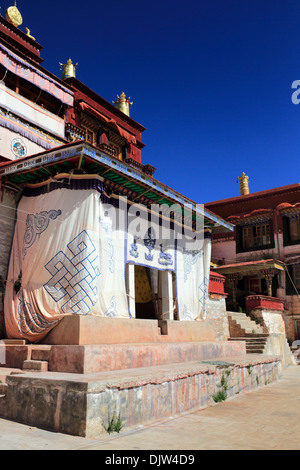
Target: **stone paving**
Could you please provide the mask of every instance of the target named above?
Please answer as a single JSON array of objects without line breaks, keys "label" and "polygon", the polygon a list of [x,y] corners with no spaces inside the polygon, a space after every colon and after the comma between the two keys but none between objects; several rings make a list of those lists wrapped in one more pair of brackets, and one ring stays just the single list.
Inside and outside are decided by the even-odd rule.
[{"label": "stone paving", "polygon": [[285,370],[280,380],[272,384],[257,389],[224,402],[196,412],[190,413],[175,419],[170,419],[155,425],[121,433],[94,440],[54,433],[5,420],[0,418],[0,450],[100,450],[109,452],[121,450],[132,451],[132,455],[138,455],[138,451],[147,450],[172,452],[174,451],[221,450],[300,450],[300,366],[292,366]]}]

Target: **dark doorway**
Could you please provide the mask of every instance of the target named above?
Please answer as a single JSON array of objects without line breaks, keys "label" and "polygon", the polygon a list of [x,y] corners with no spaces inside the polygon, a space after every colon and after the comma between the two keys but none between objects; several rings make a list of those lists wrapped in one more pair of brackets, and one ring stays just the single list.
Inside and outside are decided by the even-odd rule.
[{"label": "dark doorway", "polygon": [[147,268],[139,265],[135,265],[135,293],[136,319],[157,319],[155,304],[155,296],[152,287],[150,272],[150,268]]}]

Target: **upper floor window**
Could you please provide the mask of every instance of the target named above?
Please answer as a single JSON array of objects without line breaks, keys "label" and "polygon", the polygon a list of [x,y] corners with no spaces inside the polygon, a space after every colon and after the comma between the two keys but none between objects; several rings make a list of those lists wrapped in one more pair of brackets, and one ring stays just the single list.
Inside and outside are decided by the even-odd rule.
[{"label": "upper floor window", "polygon": [[270,227],[269,223],[264,225],[253,226],[247,227],[243,227],[243,244],[245,249],[248,248],[252,249],[252,248],[264,246],[270,244]]},{"label": "upper floor window", "polygon": [[237,253],[241,252],[268,249],[274,247],[274,239],[272,219],[261,224],[255,224],[248,226],[236,226],[236,247]]},{"label": "upper floor window", "polygon": [[284,243],[285,247],[287,245],[300,244],[300,214],[299,216],[294,218],[290,218],[286,216],[283,216],[283,235]]}]

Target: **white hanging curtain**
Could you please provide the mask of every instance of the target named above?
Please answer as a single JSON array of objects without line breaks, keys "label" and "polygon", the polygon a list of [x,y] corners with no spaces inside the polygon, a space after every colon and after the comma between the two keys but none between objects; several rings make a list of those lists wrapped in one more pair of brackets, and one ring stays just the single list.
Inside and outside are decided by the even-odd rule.
[{"label": "white hanging curtain", "polygon": [[207,311],[207,305],[209,281],[211,253],[211,241],[210,234],[207,234],[201,242],[201,248],[197,248],[193,250],[178,246],[177,255],[177,268],[176,272],[177,288],[177,299],[179,315],[179,319],[184,321],[193,320],[205,320]]},{"label": "white hanging curtain", "polygon": [[59,189],[36,197],[23,197],[19,203],[9,266],[7,287],[5,294],[5,324],[8,337],[17,338],[25,338],[33,342],[42,339],[64,315],[77,314],[86,314],[116,317],[128,317],[128,312],[124,268],[124,237],[113,236],[111,221],[105,214],[98,192],[93,190],[78,190]]},{"label": "white hanging curtain", "polygon": [[[204,238],[200,248],[189,250],[165,239],[161,239],[147,230],[143,236],[137,237],[121,229],[116,232],[112,214],[102,202],[100,192],[83,179],[74,182],[77,189],[52,187],[49,192],[23,196],[19,204],[11,252],[4,303],[5,325],[8,338],[23,338],[35,343],[44,338],[63,316],[77,314],[129,318],[128,302],[126,289],[125,270],[126,263],[131,262],[157,270],[170,270],[176,273],[177,301],[180,320],[205,319],[210,267],[210,257],[211,243],[210,238]],[[152,292],[158,294],[158,276],[152,274]]]}]

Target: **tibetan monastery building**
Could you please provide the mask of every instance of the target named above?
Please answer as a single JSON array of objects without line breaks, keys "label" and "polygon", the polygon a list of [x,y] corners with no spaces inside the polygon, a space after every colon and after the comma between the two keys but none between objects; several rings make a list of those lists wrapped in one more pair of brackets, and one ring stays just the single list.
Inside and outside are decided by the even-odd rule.
[{"label": "tibetan monastery building", "polygon": [[[216,311],[222,320],[226,317],[224,289],[221,276],[210,279],[214,298],[209,297],[211,241],[216,231],[232,233],[233,225],[153,178],[155,167],[142,163],[142,134],[146,129],[129,116],[130,100],[123,92],[113,104],[106,101],[76,78],[77,65],[70,58],[63,67],[62,80],[42,68],[41,47],[31,35],[20,30],[21,16],[16,6],[7,10],[6,17],[0,16],[0,131],[1,242],[0,269],[2,285],[2,333],[5,337],[33,342],[58,341],[56,334],[63,334],[63,342],[67,344],[74,329],[67,326],[80,317],[107,318],[118,320],[134,319],[181,322],[201,326],[200,339],[227,339],[226,333],[217,328]],[[63,319],[65,327],[62,332],[60,326]]]}]

